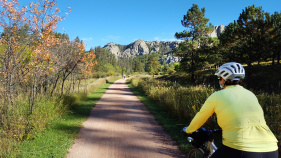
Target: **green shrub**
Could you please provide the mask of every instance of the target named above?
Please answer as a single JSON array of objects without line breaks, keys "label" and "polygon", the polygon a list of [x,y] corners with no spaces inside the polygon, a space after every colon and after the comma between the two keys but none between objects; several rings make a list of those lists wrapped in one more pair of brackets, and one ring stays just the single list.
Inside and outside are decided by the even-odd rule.
[{"label": "green shrub", "polygon": [[107,74],[107,76],[114,76],[115,74],[116,73],[112,71],[108,71]]},{"label": "green shrub", "polygon": [[[78,101],[76,100],[80,100],[74,96],[70,95],[63,95],[62,98],[62,104],[68,107],[74,106],[72,105],[74,104]],[[79,96],[78,94],[77,96]]]},{"label": "green shrub", "polygon": [[274,133],[276,134],[280,142],[281,140],[281,132],[280,134],[281,128],[281,94],[261,94],[257,95],[259,101],[264,111],[264,113],[267,124],[273,132]]},{"label": "green shrub", "polygon": [[7,138],[13,138],[19,141],[26,139],[31,139],[36,138],[37,133],[44,129],[48,124],[49,121],[58,116],[62,113],[68,109],[61,104],[59,99],[55,98],[41,97],[36,100],[31,112],[29,102],[29,100],[25,98],[21,98],[21,101],[16,101],[13,105],[9,106],[5,111],[1,111],[1,139],[3,135]]},{"label": "green shrub", "polygon": [[103,72],[95,72],[94,75],[94,77],[99,78],[103,78],[107,76],[107,73]]},{"label": "green shrub", "polygon": [[70,100],[66,101],[69,102],[68,104],[64,103],[64,105],[70,105],[70,107],[73,106],[73,105],[78,103],[79,102],[87,99],[88,93],[87,91],[82,91],[73,95],[68,96],[70,97]]}]

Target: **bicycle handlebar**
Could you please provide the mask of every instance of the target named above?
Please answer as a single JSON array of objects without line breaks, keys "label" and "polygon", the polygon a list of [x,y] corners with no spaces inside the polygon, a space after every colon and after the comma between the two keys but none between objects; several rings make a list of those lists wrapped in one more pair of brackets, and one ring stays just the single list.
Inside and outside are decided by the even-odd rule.
[{"label": "bicycle handlebar", "polygon": [[218,133],[222,131],[221,129],[215,129],[207,130],[203,127],[201,127],[201,128],[190,134],[186,134],[187,138],[188,136],[188,141],[192,143],[193,146],[198,147],[202,146],[205,143],[203,142],[212,141],[214,140],[214,136],[212,136],[216,133]]}]

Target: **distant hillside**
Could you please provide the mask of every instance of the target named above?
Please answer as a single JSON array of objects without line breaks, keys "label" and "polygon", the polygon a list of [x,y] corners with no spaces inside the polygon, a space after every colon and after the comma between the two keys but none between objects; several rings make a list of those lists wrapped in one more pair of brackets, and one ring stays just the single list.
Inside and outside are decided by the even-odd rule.
[{"label": "distant hillside", "polygon": [[140,39],[128,45],[120,45],[112,43],[113,42],[109,43],[102,48],[104,48],[114,54],[119,58],[124,58],[140,56],[142,55],[155,53],[159,54],[164,55],[166,63],[178,62],[180,58],[172,56],[172,50],[177,47],[181,41],[170,41],[166,42],[160,41],[152,41],[152,42],[141,40],[143,39]]},{"label": "distant hillside", "polygon": [[[104,48],[112,53],[116,55],[117,58],[126,58],[139,56],[147,54],[151,54],[154,52],[161,55],[164,55],[166,64],[167,63],[177,62],[181,59],[178,57],[173,56],[172,50],[178,46],[181,41],[166,41],[168,42],[162,41],[153,41],[151,42],[140,39],[128,45],[124,45],[114,44],[113,42],[109,43],[102,48]],[[216,25],[218,26],[214,26],[214,31],[208,36],[212,37],[217,37],[223,32],[225,28],[224,25]]]}]

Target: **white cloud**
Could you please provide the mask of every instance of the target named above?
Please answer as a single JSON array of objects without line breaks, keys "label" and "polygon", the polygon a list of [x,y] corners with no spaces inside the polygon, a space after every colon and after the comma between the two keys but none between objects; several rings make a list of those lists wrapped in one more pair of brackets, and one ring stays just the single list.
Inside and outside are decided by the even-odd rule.
[{"label": "white cloud", "polygon": [[159,41],[159,37],[154,37],[155,42],[156,41]]},{"label": "white cloud", "polygon": [[89,38],[82,38],[81,40],[85,41],[83,42],[88,42],[93,40],[93,38],[91,37],[87,37]]}]

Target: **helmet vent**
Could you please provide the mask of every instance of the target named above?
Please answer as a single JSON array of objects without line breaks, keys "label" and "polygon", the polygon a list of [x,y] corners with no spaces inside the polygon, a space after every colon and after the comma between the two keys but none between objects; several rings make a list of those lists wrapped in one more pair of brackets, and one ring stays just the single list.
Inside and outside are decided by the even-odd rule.
[{"label": "helmet vent", "polygon": [[236,73],[237,73],[236,69],[232,64],[231,66],[235,72]]},{"label": "helmet vent", "polygon": [[225,77],[229,75],[229,73],[227,73],[223,75]]}]

